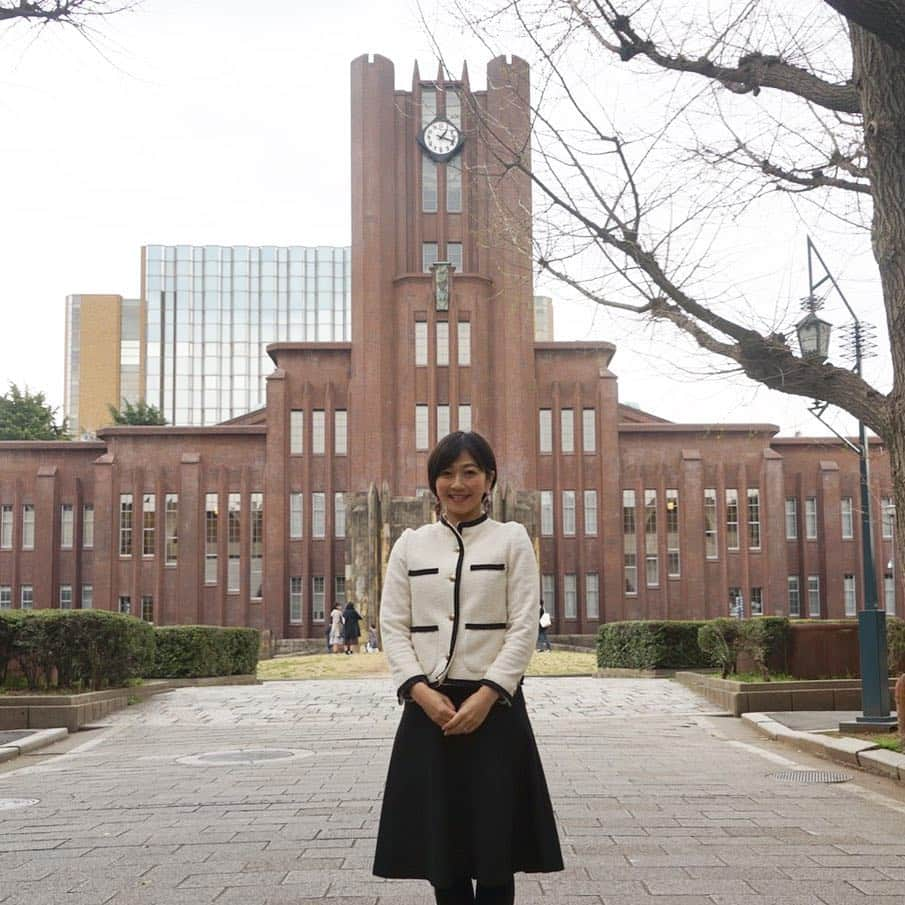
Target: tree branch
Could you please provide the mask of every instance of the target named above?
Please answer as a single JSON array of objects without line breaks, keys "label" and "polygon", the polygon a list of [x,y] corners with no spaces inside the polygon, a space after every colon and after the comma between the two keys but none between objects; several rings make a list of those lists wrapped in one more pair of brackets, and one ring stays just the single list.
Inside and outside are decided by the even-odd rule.
[{"label": "tree branch", "polygon": [[902,15],[901,4],[895,0],[824,0],[824,2],[851,21],[872,33],[891,46],[900,50],[905,50],[905,19]]}]

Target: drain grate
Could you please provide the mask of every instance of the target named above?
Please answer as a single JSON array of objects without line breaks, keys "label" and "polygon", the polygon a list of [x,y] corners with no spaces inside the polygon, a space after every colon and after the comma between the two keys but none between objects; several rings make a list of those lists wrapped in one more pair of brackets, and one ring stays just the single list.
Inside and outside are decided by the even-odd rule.
[{"label": "drain grate", "polygon": [[18,799],[4,799],[0,798],[0,811],[10,810],[15,809],[33,806],[39,803],[39,799],[26,798]]},{"label": "drain grate", "polygon": [[825,784],[848,782],[854,777],[850,774],[829,771],[796,769],[781,771],[769,775],[778,781],[811,784],[820,783]]}]

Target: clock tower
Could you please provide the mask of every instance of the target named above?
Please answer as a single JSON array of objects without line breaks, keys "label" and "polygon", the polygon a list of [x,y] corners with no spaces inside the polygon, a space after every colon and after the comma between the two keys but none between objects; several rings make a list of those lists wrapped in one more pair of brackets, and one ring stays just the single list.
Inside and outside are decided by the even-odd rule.
[{"label": "clock tower", "polygon": [[410,91],[396,90],[392,61],[378,55],[359,57],[351,63],[352,229],[352,319],[351,398],[365,402],[350,411],[350,485],[355,491],[386,484],[392,496],[411,496],[426,485],[427,455],[439,438],[456,429],[475,429],[492,443],[501,464],[501,482],[516,490],[536,488],[534,323],[531,254],[531,190],[529,178],[502,165],[516,149],[529,153],[529,67],[522,59],[498,57],[487,66],[487,90],[471,91],[467,70],[455,81],[440,71],[434,79],[422,79],[416,65]]}]

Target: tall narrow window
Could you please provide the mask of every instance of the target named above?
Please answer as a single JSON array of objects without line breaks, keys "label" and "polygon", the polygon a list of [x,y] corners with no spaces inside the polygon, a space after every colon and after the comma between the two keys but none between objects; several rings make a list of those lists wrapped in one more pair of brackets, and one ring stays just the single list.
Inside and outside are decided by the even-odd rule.
[{"label": "tall narrow window", "polygon": [[553,618],[555,617],[556,605],[556,587],[555,576],[551,574],[542,574],[542,592],[541,590],[542,601],[546,612]]},{"label": "tall narrow window", "polygon": [[326,533],[325,518],[325,492],[312,492],[312,537],[317,538],[324,538]]},{"label": "tall narrow window", "polygon": [[9,504],[4,504],[0,509],[0,549],[11,549],[13,545],[13,506]]},{"label": "tall narrow window", "polygon": [[785,499],[785,534],[787,540],[794,540],[798,538],[798,498],[790,497]]},{"label": "tall narrow window", "polygon": [[133,528],[133,501],[132,494],[120,494],[119,519],[119,556],[132,556],[133,542],[132,536]]},{"label": "tall narrow window", "polygon": [[596,536],[598,519],[597,512],[597,490],[585,490],[583,495],[584,511],[584,534],[587,536]]},{"label": "tall narrow window", "polygon": [[441,404],[436,406],[437,430],[437,437],[438,441],[449,434],[450,430],[450,407],[446,404]]},{"label": "tall narrow window", "polygon": [[426,321],[416,321],[414,338],[415,340],[415,366],[426,366],[428,363],[428,325]]},{"label": "tall narrow window", "polygon": [[459,320],[457,325],[458,333],[458,362],[459,366],[471,366],[471,325],[470,321]]},{"label": "tall narrow window", "polygon": [[290,411],[290,454],[299,455],[303,453],[304,449],[304,410],[296,410]]},{"label": "tall narrow window", "polygon": [[154,610],[153,597],[149,595],[145,595],[141,597],[141,619],[146,622],[150,623],[154,623]]},{"label": "tall narrow window", "polygon": [[59,588],[59,609],[68,610],[72,609],[73,598],[72,589],[72,585],[68,584],[61,584]]},{"label": "tall narrow window", "polygon": [[655,490],[644,490],[645,518],[645,551],[646,585],[655,586],[659,585],[658,529],[657,524],[657,494]]},{"label": "tall narrow window", "polygon": [[154,494],[143,494],[142,523],[142,555],[146,557],[150,557],[155,555],[156,537],[156,498]]},{"label": "tall narrow window", "polygon": [[449,366],[449,325],[447,321],[436,321],[436,362],[438,366]]},{"label": "tall narrow window", "polygon": [[218,579],[218,494],[208,492],[205,496],[205,571],[204,580],[206,584],[215,584]]},{"label": "tall narrow window", "polygon": [[312,454],[317,455],[323,455],[325,451],[325,414],[324,410],[314,410],[312,413]]},{"label": "tall narrow window", "polygon": [[817,499],[814,497],[809,497],[805,499],[805,533],[806,539],[811,540],[817,539],[818,533],[817,508]]},{"label": "tall narrow window", "polygon": [[228,497],[227,526],[227,593],[237,593],[240,589],[241,533],[241,497],[239,493],[229,493]]},{"label": "tall narrow window", "polygon": [[429,87],[422,88],[421,99],[421,126],[423,127],[430,124],[437,117],[437,93],[435,88]]},{"label": "tall narrow window", "polygon": [[249,595],[251,599],[261,599],[263,592],[263,559],[264,537],[264,495],[260,492],[255,492],[250,495],[250,582]]},{"label": "tall narrow window", "polygon": [[427,450],[429,447],[429,425],[428,421],[429,413],[428,405],[415,405],[415,445],[417,450]]},{"label": "tall narrow window", "polygon": [[704,515],[705,537],[705,555],[707,559],[717,559],[719,554],[717,530],[717,494],[715,488],[706,488],[704,492]]},{"label": "tall narrow window", "polygon": [[574,414],[573,409],[561,409],[561,449],[563,453],[574,453]]},{"label": "tall narrow window", "polygon": [[334,493],[334,536],[337,538],[345,538],[346,534],[346,518],[345,495],[341,490]]},{"label": "tall narrow window", "polygon": [[472,419],[471,404],[463,404],[458,406],[458,430],[469,432],[472,430]]},{"label": "tall narrow window", "polygon": [[599,576],[597,572],[586,573],[585,580],[585,596],[586,618],[589,620],[599,620]]},{"label": "tall narrow window", "polygon": [[[448,161],[446,167],[446,208],[448,213],[460,213],[462,209],[462,176],[461,157],[455,157]],[[459,262],[456,268],[458,272],[461,268],[461,253]],[[461,252],[461,244],[458,248]]]},{"label": "tall narrow window", "polygon": [[808,611],[810,617],[821,617],[820,583],[819,576],[810,575],[807,580],[808,584]]},{"label": "tall narrow window", "polygon": [[456,273],[460,273],[464,270],[463,263],[463,248],[462,243],[456,242],[447,242],[447,260],[454,268]]},{"label": "tall narrow window", "polygon": [[735,489],[726,489],[725,493],[726,515],[726,531],[727,549],[731,551],[739,549],[739,520],[738,491]]},{"label": "tall narrow window", "polygon": [[436,213],[438,208],[438,168],[436,162],[422,154],[422,211],[426,213]]},{"label": "tall narrow window", "polygon": [[552,410],[548,409],[539,409],[539,452],[545,454],[552,453],[553,449],[552,422]]},{"label": "tall narrow window", "polygon": [[624,590],[627,595],[635,595],[638,591],[637,568],[637,547],[635,503],[635,492],[631,490],[623,490],[623,538],[624,560]]},{"label": "tall narrow window", "polygon": [[179,543],[178,520],[179,510],[178,512],[179,500],[177,493],[166,493],[165,498],[165,565],[170,566],[177,565],[178,557]]},{"label": "tall narrow window", "polygon": [[437,243],[429,242],[422,242],[422,268],[423,272],[430,272],[433,264],[436,263],[438,255],[438,247]]},{"label": "tall narrow window", "polygon": [[73,546],[74,532],[74,509],[72,504],[68,503],[61,504],[60,533],[60,540],[61,548],[70,550]]},{"label": "tall narrow window", "polygon": [[562,524],[564,536],[574,536],[576,528],[575,507],[575,490],[564,490],[562,493]]},{"label": "tall narrow window", "polygon": [[289,533],[290,539],[299,539],[303,537],[303,492],[292,492],[290,495],[290,508]]},{"label": "tall narrow window", "polygon": [[758,550],[761,548],[761,529],[760,500],[759,489],[753,488],[748,488],[747,495],[748,541],[749,549]]},{"label": "tall narrow window", "polygon": [[787,577],[788,589],[788,605],[790,617],[799,617],[801,613],[800,586],[799,575],[790,575]]},{"label": "tall narrow window", "polygon": [[120,595],[118,599],[118,613],[125,615],[131,615],[131,597],[128,595]]},{"label": "tall narrow window", "polygon": [[33,504],[24,504],[22,508],[23,513],[22,536],[22,550],[30,550],[34,548],[35,538],[35,508]]},{"label": "tall narrow window", "polygon": [[90,503],[83,504],[82,515],[82,545],[84,549],[89,549],[93,548],[94,542],[94,529],[95,525],[94,516],[94,505]]},{"label": "tall narrow window", "polygon": [[325,580],[324,576],[312,576],[312,620],[315,622],[323,622],[325,617]]},{"label": "tall narrow window", "polygon": [[453,89],[447,89],[445,94],[446,114],[446,118],[459,129],[461,129],[461,102],[458,93]]},{"label": "tall narrow window", "polygon": [[857,613],[856,591],[855,578],[854,574],[844,574],[843,579],[844,605],[844,615],[847,617],[855,617]]},{"label": "tall narrow window", "polygon": [[344,575],[336,575],[334,578],[334,601],[342,606],[346,605],[346,580]]},{"label": "tall narrow window", "polygon": [[33,595],[33,585],[29,584],[24,584],[20,586],[20,608],[24,610],[29,610],[33,609],[33,604],[34,600]]},{"label": "tall narrow window", "polygon": [[0,610],[8,610],[12,608],[12,587],[9,585],[0,585]]},{"label": "tall narrow window", "polygon": [[573,573],[566,573],[564,576],[564,619],[577,619],[577,576]]},{"label": "tall narrow window", "polygon": [[852,497],[842,497],[840,501],[841,523],[841,533],[843,539],[853,539],[854,535],[854,522],[853,501]]},{"label": "tall narrow window", "polygon": [[763,615],[763,592],[762,587],[751,587],[750,606],[750,615],[753,617]]},{"label": "tall narrow window", "polygon": [[677,489],[666,489],[666,532],[667,554],[667,573],[669,578],[679,578],[681,573],[680,564],[680,532],[679,509],[679,497]]},{"label": "tall narrow window", "polygon": [[81,608],[85,610],[93,609],[93,584],[83,584],[81,591]]},{"label": "tall narrow window", "polygon": [[732,586],[729,590],[728,596],[729,600],[729,614],[730,618],[736,618],[741,619],[745,617],[744,606],[744,598],[740,587]]},{"label": "tall narrow window", "polygon": [[891,616],[895,615],[896,608],[895,603],[895,587],[893,575],[890,571],[884,574],[884,606],[887,616]]},{"label": "tall narrow window", "polygon": [[347,455],[348,449],[348,426],[347,411],[342,409],[337,409],[334,413],[334,451],[335,455]]},{"label": "tall narrow window", "polygon": [[891,497],[881,497],[881,514],[882,538],[887,540],[892,539],[894,535],[895,513],[895,507]]},{"label": "tall narrow window", "polygon": [[584,408],[582,411],[582,436],[583,452],[586,454],[594,454],[596,451],[596,411],[592,408]]},{"label": "tall narrow window", "polygon": [[540,490],[541,520],[541,536],[552,536],[554,525],[553,500],[553,491],[545,490]]},{"label": "tall narrow window", "polygon": [[301,576],[291,576],[289,580],[289,620],[291,624],[298,624],[302,623],[303,604],[303,580]]}]

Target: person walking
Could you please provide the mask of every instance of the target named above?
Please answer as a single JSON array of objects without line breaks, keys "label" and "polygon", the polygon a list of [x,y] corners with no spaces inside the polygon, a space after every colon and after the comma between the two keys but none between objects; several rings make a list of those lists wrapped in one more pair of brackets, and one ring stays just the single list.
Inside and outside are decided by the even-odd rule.
[{"label": "person walking", "polygon": [[523,698],[522,679],[537,641],[538,569],[531,540],[521,524],[491,520],[486,511],[498,474],[492,447],[478,433],[457,431],[444,437],[431,453],[427,465],[429,486],[437,501],[439,521],[403,533],[391,550],[381,602],[380,621],[382,641],[402,709],[386,780],[372,872],[379,877],[425,879],[432,884],[438,905],[511,905],[514,901],[514,873],[563,871],[563,863],[548,787]]},{"label": "person walking", "polygon": [[343,642],[343,624],[342,609],[337,601],[333,606],[331,613],[331,620],[329,640],[330,646],[333,653],[341,653]]},{"label": "person walking", "polygon": [[361,615],[357,611],[352,603],[348,602],[343,613],[343,638],[345,646],[345,654],[350,655],[354,654],[353,646],[357,648],[359,643],[358,640],[361,634],[359,623],[362,619]]},{"label": "person walking", "polygon": [[543,603],[543,599],[541,599],[538,623],[538,630],[537,649],[540,653],[545,650],[548,652],[552,652],[552,646],[547,635],[547,629],[552,625],[552,619],[549,613],[545,609]]}]

